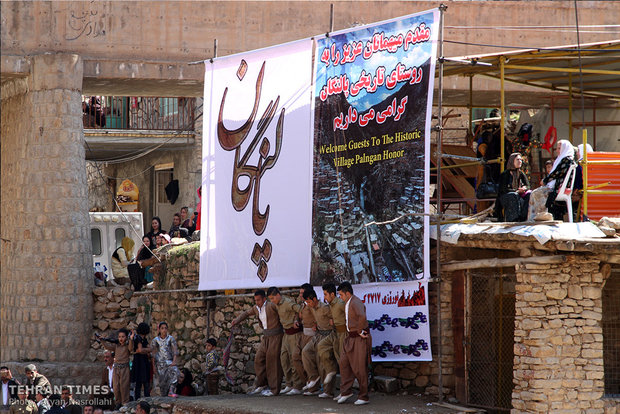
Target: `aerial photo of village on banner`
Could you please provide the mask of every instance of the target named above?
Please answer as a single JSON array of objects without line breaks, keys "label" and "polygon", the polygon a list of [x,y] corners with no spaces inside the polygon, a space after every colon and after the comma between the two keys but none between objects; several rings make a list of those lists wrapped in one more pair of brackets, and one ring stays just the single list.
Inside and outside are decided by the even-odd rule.
[{"label": "aerial photo of village on banner", "polygon": [[377,361],[431,360],[427,288],[429,273],[429,227],[430,125],[439,18],[438,9],[262,49],[206,61],[202,174],[202,232],[199,288],[203,290],[295,287],[310,282],[321,299],[323,283],[351,281],[356,295],[365,302],[373,341],[372,358]]}]

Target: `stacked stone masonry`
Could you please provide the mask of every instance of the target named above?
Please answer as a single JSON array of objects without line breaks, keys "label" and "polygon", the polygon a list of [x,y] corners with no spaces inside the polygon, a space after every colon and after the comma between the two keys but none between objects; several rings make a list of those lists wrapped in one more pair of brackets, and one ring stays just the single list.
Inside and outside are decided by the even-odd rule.
[{"label": "stacked stone masonry", "polygon": [[568,261],[560,265],[544,265],[528,264],[517,266],[516,318],[515,323],[513,412],[606,413],[604,400],[603,339],[600,322],[602,317],[602,287],[610,266],[582,256],[569,256]]},{"label": "stacked stone masonry", "polygon": [[[603,398],[604,391],[601,320],[602,316],[602,286],[610,273],[609,266],[587,256],[574,255],[561,265],[521,265],[516,267],[516,292],[514,344],[514,388],[512,396],[513,412],[615,413],[618,408],[617,400]],[[236,315],[254,304],[251,296],[206,300],[208,292],[197,291],[198,276],[199,244],[194,243],[171,248],[162,256],[164,264],[155,275],[157,291],[135,293],[129,288],[94,288],[95,316],[94,329],[109,333],[123,325],[132,328],[144,320],[151,325],[153,337],[158,321],[167,320],[172,334],[177,338],[182,360],[181,364],[192,371],[200,388],[204,386],[204,345],[207,337],[215,337],[221,350],[230,336],[230,323]],[[373,367],[375,376],[389,376],[397,379],[399,391],[437,395],[439,391],[438,348],[436,314],[436,284],[431,284],[429,289],[430,313],[432,332],[433,361],[412,363],[374,363]],[[228,369],[235,382],[232,386],[221,377],[220,388],[223,392],[245,392],[254,380],[253,356],[262,336],[258,320],[248,319],[235,333]],[[452,273],[445,272],[441,283],[442,323],[442,370],[443,392],[449,396],[454,395],[456,369],[451,309],[452,287]],[[92,360],[101,358],[102,350],[93,342],[91,353]]]},{"label": "stacked stone masonry", "polygon": [[81,98],[82,60],[76,54],[48,54],[32,57],[33,71],[27,79],[27,88],[20,94],[2,100],[1,209],[2,266],[0,340],[0,361],[40,360],[54,362],[83,362],[91,333],[92,309],[90,291],[92,284],[92,261],[90,249],[90,233],[87,212],[88,197],[85,170],[84,147],[81,119]]},{"label": "stacked stone masonry", "polygon": [[[151,327],[151,339],[155,334],[158,322],[165,320],[169,323],[171,334],[177,339],[182,360],[181,365],[190,369],[200,389],[204,387],[205,347],[208,326],[208,335],[217,339],[220,350],[225,347],[231,332],[230,322],[241,312],[254,304],[251,296],[204,300],[206,292],[197,291],[199,267],[199,242],[170,248],[162,255],[163,266],[155,272],[156,291],[135,292],[129,287],[98,287],[93,289],[94,311],[93,328],[105,336],[115,335],[115,331],[123,326],[133,329],[141,322],[147,322]],[[231,351],[228,367],[230,375],[234,378],[234,385],[228,384],[222,375],[219,388],[225,392],[245,392],[253,382],[255,374],[253,363],[255,352],[260,342],[262,330],[257,319],[250,318],[234,331],[234,344]],[[434,394],[438,394],[438,369],[436,361],[412,363],[374,363],[374,374],[391,376],[397,379],[400,391]],[[445,395],[451,393],[453,367],[450,344],[452,339],[450,334],[443,338],[444,354],[443,378]],[[444,304],[442,317],[444,326],[449,326],[449,285],[445,282],[442,288],[446,289],[441,297]],[[89,356],[90,360],[102,361],[103,348],[93,341]],[[430,290],[431,310],[436,300],[436,290]],[[431,323],[436,316],[431,313]],[[248,290],[236,293],[252,293]],[[436,342],[436,335],[431,339]]]}]

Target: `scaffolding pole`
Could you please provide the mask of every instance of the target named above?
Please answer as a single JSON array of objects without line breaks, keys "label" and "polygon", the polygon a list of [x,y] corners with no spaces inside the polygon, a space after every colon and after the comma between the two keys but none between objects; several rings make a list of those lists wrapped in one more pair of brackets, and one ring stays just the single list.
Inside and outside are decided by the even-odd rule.
[{"label": "scaffolding pole", "polygon": [[442,146],[443,130],[442,115],[443,85],[443,64],[444,60],[443,51],[443,42],[444,14],[447,9],[446,4],[440,4],[439,9],[440,14],[439,27],[438,58],[439,67],[438,88],[438,115],[437,138],[437,211],[438,217],[436,225],[437,226],[436,251],[436,269],[437,291],[437,313],[438,367],[438,396],[439,402],[443,402],[442,354],[442,342],[441,303],[441,272],[440,268],[441,222],[441,211],[442,205],[441,201],[442,193],[441,169],[442,163]]},{"label": "scaffolding pole", "polygon": [[504,172],[505,142],[505,78],[505,63],[506,59],[505,56],[500,56],[500,97],[500,133],[501,143],[499,161],[500,159],[500,172]]},{"label": "scaffolding pole", "polygon": [[569,90],[568,95],[569,93],[568,104],[568,112],[569,136],[569,140],[572,145],[573,141],[573,123],[572,119],[573,111],[572,101],[573,103],[572,73],[568,73],[569,85]]}]

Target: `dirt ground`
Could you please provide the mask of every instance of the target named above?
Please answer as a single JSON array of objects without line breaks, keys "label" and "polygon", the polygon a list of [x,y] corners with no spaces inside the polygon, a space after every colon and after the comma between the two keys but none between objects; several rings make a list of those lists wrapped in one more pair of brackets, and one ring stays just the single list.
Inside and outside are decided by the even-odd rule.
[{"label": "dirt ground", "polygon": [[[321,399],[317,397],[299,396],[285,396],[269,397],[251,396],[242,394],[192,397],[166,398],[157,397],[148,399],[155,406],[171,408],[174,413],[209,414],[302,414],[361,413],[376,414],[453,413],[461,412],[460,410],[443,407],[436,405],[436,398],[417,395],[389,395],[374,393],[370,395],[370,404],[358,407],[353,404],[355,395],[346,404],[338,404],[330,399]],[[130,403],[127,408],[132,412],[135,404]]]}]

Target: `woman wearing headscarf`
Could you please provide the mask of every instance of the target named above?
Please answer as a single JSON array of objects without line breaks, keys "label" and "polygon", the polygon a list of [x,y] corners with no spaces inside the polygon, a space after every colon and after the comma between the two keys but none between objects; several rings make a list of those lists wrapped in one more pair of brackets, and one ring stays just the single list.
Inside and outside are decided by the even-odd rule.
[{"label": "woman wearing headscarf", "polygon": [[134,241],[128,237],[124,237],[121,242],[121,246],[116,249],[112,254],[111,263],[112,273],[116,282],[116,283],[123,284],[127,283],[130,279],[127,267],[134,256],[133,255]]},{"label": "woman wearing headscarf", "polygon": [[150,259],[153,255],[151,248],[150,238],[148,234],[143,236],[142,241],[142,245],[138,251],[135,261],[129,264],[127,268],[131,282],[134,287],[134,290],[138,291],[141,290],[142,286],[147,284],[153,281],[152,273],[150,273],[150,266],[143,267],[143,261]]},{"label": "woman wearing headscarf", "polygon": [[529,203],[529,212],[528,219],[541,220],[549,220],[553,219],[562,220],[566,207],[561,205],[556,205],[555,201],[558,189],[562,184],[570,167],[574,162],[575,149],[568,140],[560,140],[554,146],[554,153],[558,154],[553,164],[551,173],[541,181],[541,186],[532,192]]},{"label": "woman wearing headscarf", "polygon": [[567,175],[568,171],[571,166],[575,164],[575,147],[567,140],[560,140],[556,145],[556,149],[559,153],[553,165],[551,173],[543,179],[543,183],[551,190],[547,198],[546,205],[555,220],[562,220],[567,210],[565,204],[556,205],[555,201],[558,191]]},{"label": "woman wearing headscarf", "polygon": [[522,155],[519,153],[512,153],[509,157],[507,162],[506,169],[500,176],[499,181],[498,197],[499,203],[504,209],[504,213],[505,221],[509,222],[524,221],[527,219],[527,209],[529,198],[529,182],[521,167],[523,163]]}]

